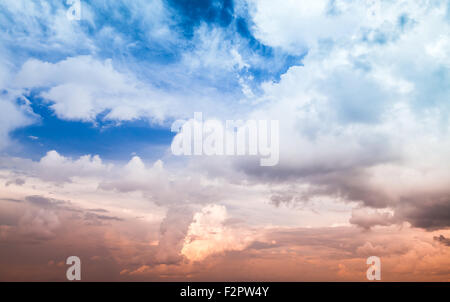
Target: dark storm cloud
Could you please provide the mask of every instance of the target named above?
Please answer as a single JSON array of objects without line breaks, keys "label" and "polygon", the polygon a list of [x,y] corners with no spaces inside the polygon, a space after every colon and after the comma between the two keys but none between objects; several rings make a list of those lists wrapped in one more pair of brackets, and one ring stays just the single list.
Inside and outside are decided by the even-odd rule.
[{"label": "dark storm cloud", "polygon": [[[373,155],[378,160],[367,161],[363,160],[345,167],[337,163],[335,167],[323,165],[316,166],[312,165],[303,167],[294,165],[288,166],[282,166],[282,156],[280,156],[280,166],[266,167],[251,166],[247,163],[240,162],[240,167],[249,179],[255,182],[262,182],[272,185],[285,184],[290,185],[288,189],[275,191],[268,197],[270,202],[274,205],[304,203],[316,196],[326,196],[359,203],[361,206],[376,209],[388,208],[394,210],[394,215],[382,214],[378,213],[373,215],[354,214],[349,222],[365,229],[378,225],[385,226],[405,222],[409,222],[414,227],[430,230],[450,228],[450,191],[439,189],[431,190],[425,187],[416,187],[414,191],[402,193],[401,195],[390,194],[391,187],[379,187],[372,182],[373,178],[368,169],[374,165],[382,163],[391,163],[396,162],[395,156],[389,157],[386,152],[385,156],[375,155],[371,150],[368,155]],[[309,185],[301,190],[291,189],[294,183]]]},{"label": "dark storm cloud", "polygon": [[273,193],[270,197],[271,203],[277,206],[282,204],[301,203],[308,202],[311,198],[319,196],[329,196],[343,199],[349,201],[360,202],[367,206],[375,208],[384,208],[395,203],[390,197],[376,188],[373,188],[367,181],[370,176],[359,168],[354,170],[333,172],[316,175],[304,176],[283,181],[286,183],[296,183],[309,184],[309,186],[300,190],[292,189],[288,189],[284,191],[280,190]]}]

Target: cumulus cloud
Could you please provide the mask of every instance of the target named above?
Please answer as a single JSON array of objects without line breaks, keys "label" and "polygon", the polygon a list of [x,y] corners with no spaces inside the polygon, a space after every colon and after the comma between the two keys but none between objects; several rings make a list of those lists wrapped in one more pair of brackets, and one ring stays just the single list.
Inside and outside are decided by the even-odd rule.
[{"label": "cumulus cloud", "polygon": [[359,226],[365,229],[369,229],[374,226],[387,226],[394,223],[395,221],[394,217],[393,217],[392,213],[386,212],[372,211],[372,212],[362,209],[355,209],[352,211],[352,215],[349,221],[351,223]]},{"label": "cumulus cloud", "polygon": [[[236,165],[251,177],[268,184],[279,182],[300,182],[310,186],[303,197],[327,195],[358,202],[367,207],[393,210],[395,219],[386,214],[377,214],[364,217],[355,212],[351,221],[366,228],[376,225],[388,225],[396,221],[408,221],[415,226],[428,229],[448,227],[450,222],[444,213],[448,203],[446,184],[450,178],[448,167],[441,165],[449,160],[449,143],[448,99],[450,92],[445,82],[449,75],[443,50],[448,46],[444,37],[449,30],[446,1],[426,2],[318,1],[311,5],[301,1],[292,1],[283,6],[275,5],[269,1],[250,1],[255,36],[267,44],[282,47],[292,52],[308,47],[308,53],[302,62],[304,66],[294,66],[281,76],[280,82],[263,82],[259,108],[250,114],[253,119],[280,119],[280,164],[267,170],[256,166],[251,161],[238,161]],[[290,193],[272,195],[272,203],[292,202]],[[297,18],[304,13],[308,18]],[[279,17],[273,19],[272,11]],[[305,198],[297,198],[301,203]]]},{"label": "cumulus cloud", "polygon": [[[1,199],[4,201],[13,203],[2,203],[0,207],[7,213],[5,217],[0,217],[0,224],[4,227],[3,236],[10,242],[19,242],[22,240],[33,242],[44,241],[57,238],[61,232],[65,232],[67,225],[74,222],[83,224],[87,226],[97,226],[110,225],[111,222],[121,222],[125,220],[116,216],[96,213],[96,209],[92,210],[84,208],[78,204],[70,201],[39,195],[24,196],[23,200]],[[78,227],[82,228],[82,224],[78,224]]]},{"label": "cumulus cloud", "polygon": [[191,208],[184,206],[179,207],[170,207],[160,226],[160,233],[158,246],[155,258],[157,263],[176,264],[183,260],[182,251],[184,240],[188,232],[188,228],[192,221],[193,215],[192,209]]},{"label": "cumulus cloud", "polygon": [[61,225],[61,220],[58,211],[58,207],[66,203],[62,201],[50,199],[37,195],[35,196],[29,196],[25,198],[26,203],[19,200],[21,202],[14,202],[13,207],[15,209],[12,213],[9,208],[3,204],[1,206],[3,211],[7,213],[8,218],[2,217],[0,223],[3,227],[3,237],[8,241],[6,242],[24,240],[34,242],[44,241],[52,239],[58,235],[56,233]]},{"label": "cumulus cloud", "polygon": [[54,238],[55,235],[54,230],[59,227],[60,221],[57,215],[54,211],[42,209],[39,209],[35,211],[27,211],[24,216],[20,218],[18,227],[18,231],[26,236],[30,236],[34,239],[47,239]]},{"label": "cumulus cloud", "polygon": [[110,177],[102,179],[99,184],[99,188],[106,191],[129,192],[142,192],[147,199],[161,206],[168,206],[184,204],[203,204],[224,199],[234,192],[228,192],[227,188],[232,185],[225,180],[221,179],[212,179],[207,175],[193,169],[185,170],[180,170],[178,166],[170,168],[166,168],[161,160],[157,160],[153,165],[147,166],[140,157],[135,156],[125,165],[116,167]]},{"label": "cumulus cloud", "polygon": [[430,230],[442,229],[446,229],[450,227],[450,198],[449,192],[445,192],[442,194],[435,192],[430,193],[425,193],[421,195],[407,197],[399,203],[396,215],[412,223],[414,226]]},{"label": "cumulus cloud", "polygon": [[171,96],[141,82],[129,74],[122,73],[114,69],[110,60],[102,61],[96,60],[90,56],[80,56],[66,59],[55,64],[32,59],[24,63],[16,78],[15,83],[19,88],[49,88],[41,95],[51,103],[51,107],[60,118],[64,119],[89,121],[93,122],[100,113],[107,112],[104,119],[117,120],[131,120],[143,117],[160,122],[172,114],[168,107],[175,107]]},{"label": "cumulus cloud", "polygon": [[[175,30],[178,18],[177,13],[161,1],[144,1],[105,3],[83,3],[82,18],[79,22],[72,22],[66,16],[67,6],[62,3],[7,1],[1,4],[2,9],[9,17],[1,20],[0,27],[10,29],[1,32],[0,38],[3,42],[0,64],[0,87],[4,90],[0,102],[3,115],[0,136],[0,147],[4,148],[8,142],[8,134],[14,129],[34,122],[14,103],[15,99],[36,90],[60,119],[94,122],[100,115],[102,120],[123,121],[146,119],[155,123],[163,123],[174,117],[187,116],[187,111],[195,105],[199,110],[213,111],[221,107],[223,111],[229,110],[226,102],[216,102],[221,99],[231,100],[231,96],[225,97],[215,89],[227,77],[236,83],[241,82],[247,88],[243,78],[234,78],[244,64],[235,45],[225,40],[220,30],[198,30],[194,41],[190,41]],[[142,33],[138,41],[132,39],[119,23],[133,25]],[[200,56],[211,58],[214,63],[201,68],[193,62]],[[143,49],[155,53],[155,60],[148,60],[139,56]],[[214,57],[230,57],[229,67],[225,68]],[[214,47],[209,47],[210,34],[218,33]],[[166,53],[170,62],[160,62],[160,52]],[[121,11],[106,20],[102,17],[112,11]],[[111,49],[120,49],[121,56],[111,53]],[[12,98],[4,100],[5,93],[14,94]],[[226,76],[219,76],[226,70]],[[240,66],[234,71],[233,65]],[[125,63],[122,56],[126,57]]]},{"label": "cumulus cloud", "polygon": [[189,226],[181,252],[188,259],[192,261],[200,261],[213,254],[236,250],[242,250],[256,239],[251,231],[237,228],[224,224],[228,220],[226,207],[218,205],[207,205],[198,212],[194,214],[193,221]]},{"label": "cumulus cloud", "polygon": [[321,0],[312,2],[308,1],[287,1],[282,5],[277,5],[271,1],[255,1],[251,0],[247,1],[251,7],[250,11],[254,25],[253,29],[256,37],[262,41],[269,45],[285,48],[292,52],[301,52],[305,50],[321,39],[334,38],[340,38],[343,36],[351,36],[361,19],[357,19],[359,11],[359,5],[349,5],[342,1],[335,1]]},{"label": "cumulus cloud", "polygon": [[94,156],[88,155],[82,156],[78,159],[74,160],[63,156],[54,150],[48,152],[45,156],[41,158],[39,162],[35,164],[35,170],[38,176],[39,177],[45,180],[60,182],[65,182],[70,181],[72,177],[79,177],[86,176],[84,177],[103,175],[111,169],[111,165],[103,164],[102,161],[98,155]]}]

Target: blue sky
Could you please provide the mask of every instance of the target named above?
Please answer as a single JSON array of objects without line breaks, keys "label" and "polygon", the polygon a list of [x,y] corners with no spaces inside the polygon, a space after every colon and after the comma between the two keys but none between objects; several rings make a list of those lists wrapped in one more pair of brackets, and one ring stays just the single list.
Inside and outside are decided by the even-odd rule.
[{"label": "blue sky", "polygon": [[[233,1],[158,1],[156,21],[129,6],[119,2],[82,1],[83,16],[90,15],[88,20],[72,21],[76,32],[73,43],[52,46],[48,44],[51,39],[52,28],[45,16],[38,17],[32,29],[27,22],[21,22],[19,15],[9,15],[7,9],[0,15],[2,27],[11,31],[18,39],[5,39],[4,44],[5,51],[10,54],[15,69],[31,58],[51,63],[56,63],[67,58],[82,55],[92,55],[98,60],[113,59],[113,65],[119,69],[131,71],[142,81],[168,92],[184,90],[193,84],[200,90],[215,90],[215,95],[242,98],[242,93],[238,78],[245,78],[248,86],[258,93],[259,84],[264,81],[278,81],[281,74],[294,65],[300,65],[303,54],[290,54],[278,48],[266,45],[254,37],[250,28],[252,23],[245,5],[236,10]],[[53,149],[67,155],[98,154],[104,158],[113,160],[128,159],[131,153],[135,152],[146,158],[156,158],[161,155],[160,144],[168,146],[173,136],[166,127],[153,125],[145,118],[138,117],[130,121],[104,121],[105,113],[100,113],[91,121],[60,119],[49,106],[51,102],[43,100],[39,93],[49,89],[45,84],[41,87],[30,87],[26,96],[35,115],[34,122],[11,133],[11,139],[17,143],[6,152],[11,155],[30,157],[36,159]],[[242,68],[223,70],[218,66],[206,66],[192,70],[185,68],[182,61],[183,54],[195,51],[198,41],[194,34],[201,27],[217,30],[229,41],[228,47],[236,47],[244,59],[256,60],[260,64],[252,64]],[[49,14],[56,13],[58,9],[69,8],[54,0],[49,6]],[[20,37],[26,36],[31,39],[22,44]],[[161,36],[157,31],[166,31]]]},{"label": "blue sky", "polygon": [[34,112],[40,116],[39,121],[29,126],[17,129],[11,135],[12,139],[16,139],[20,145],[15,145],[14,149],[10,151],[11,155],[26,157],[37,160],[43,156],[50,150],[57,150],[62,154],[73,157],[78,157],[85,154],[97,154],[108,160],[127,160],[134,155],[138,155],[150,160],[156,159],[163,156],[166,148],[170,144],[174,134],[163,127],[150,126],[145,120],[139,120],[128,122],[118,126],[110,123],[103,123],[100,116],[97,123],[74,121],[67,121],[59,119],[44,105],[34,99],[32,106]]}]

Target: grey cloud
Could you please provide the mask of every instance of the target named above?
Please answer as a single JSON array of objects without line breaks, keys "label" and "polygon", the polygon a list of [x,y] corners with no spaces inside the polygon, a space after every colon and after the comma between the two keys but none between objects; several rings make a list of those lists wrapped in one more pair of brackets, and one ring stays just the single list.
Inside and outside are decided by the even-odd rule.
[{"label": "grey cloud", "polygon": [[449,246],[450,248],[450,238],[446,238],[445,236],[441,235],[439,236],[434,236],[433,239],[446,246]]},{"label": "grey cloud", "polygon": [[289,204],[293,201],[294,197],[293,195],[288,192],[280,192],[282,193],[277,193],[272,195],[270,198],[271,203],[278,207],[282,204]]},{"label": "grey cloud", "polygon": [[393,215],[389,213],[381,213],[377,211],[372,213],[368,213],[367,211],[361,210],[355,209],[357,210],[353,210],[352,215],[349,221],[350,223],[358,226],[368,230],[372,227],[379,225],[380,226],[388,226],[393,224],[397,222]]},{"label": "grey cloud", "polygon": [[[387,213],[374,212],[370,214],[362,211],[354,211],[350,220],[351,223],[367,229],[377,225],[386,226],[398,223],[405,221],[410,223],[414,227],[421,228],[430,231],[441,229],[445,229],[450,227],[450,192],[429,192],[419,193],[415,192],[410,194],[410,196],[404,196],[395,202],[387,198],[385,199],[394,211],[394,215]],[[363,200],[363,204],[367,206],[372,205]]]},{"label": "grey cloud", "polygon": [[106,210],[101,208],[97,208],[93,209],[87,209],[87,211],[94,212],[106,213],[110,212]]},{"label": "grey cloud", "polygon": [[101,225],[105,224],[101,221],[123,221],[123,219],[115,216],[101,215],[89,212],[85,213],[83,218],[87,225]]},{"label": "grey cloud", "polygon": [[251,249],[260,250],[274,248],[278,247],[281,245],[274,243],[270,243],[259,241],[255,241],[251,243],[246,249],[250,250]]},{"label": "grey cloud", "polygon": [[400,201],[399,205],[396,209],[396,216],[411,223],[413,226],[429,230],[434,230],[448,228],[450,227],[450,192],[443,192],[441,193],[425,194],[406,197]]},{"label": "grey cloud", "polygon": [[8,198],[0,198],[0,200],[5,201],[18,203],[23,202],[23,200]]},{"label": "grey cloud", "polygon": [[246,222],[245,221],[245,220],[238,218],[233,217],[231,218],[227,218],[223,223],[224,226],[233,226],[238,225]]},{"label": "grey cloud", "polygon": [[[346,257],[353,257],[356,253],[358,247],[364,244],[364,237],[362,237],[362,233],[359,229],[351,227],[341,227],[337,228],[317,228],[313,229],[305,228],[299,228],[287,230],[277,230],[269,231],[266,235],[267,240],[276,242],[273,247],[307,246],[308,246],[318,250],[323,250],[323,248],[332,249],[337,253],[342,253]],[[258,244],[256,244],[256,247],[268,247]]]},{"label": "grey cloud", "polygon": [[[375,209],[391,208],[395,215],[377,214],[369,216],[362,216],[354,213],[349,222],[366,229],[378,225],[386,226],[406,221],[413,225],[411,226],[430,230],[450,228],[450,191],[444,191],[437,189],[431,190],[418,187],[412,193],[405,192],[400,197],[388,193],[390,188],[380,188],[371,183],[372,175],[367,172],[366,167],[355,167],[347,169],[332,171],[320,170],[307,174],[299,168],[291,167],[288,171],[281,167],[272,167],[261,174],[256,174],[257,167],[253,167],[248,176],[254,179],[270,184],[290,184],[297,183],[309,185],[307,189],[300,191],[289,189],[274,192],[269,197],[271,203],[275,205],[305,202],[316,196],[333,196],[348,201],[358,202],[363,206]],[[299,175],[294,175],[297,168]]]},{"label": "grey cloud", "polygon": [[183,258],[180,253],[183,246],[184,240],[187,234],[188,228],[193,219],[193,209],[186,206],[179,206],[170,208],[160,226],[160,235],[159,242],[155,258],[157,263],[175,264],[180,262]]},{"label": "grey cloud", "polygon": [[10,181],[7,182],[6,181],[5,186],[11,186],[9,185],[14,184],[20,186],[24,184],[25,184],[25,180],[20,178],[17,178],[17,179]]},{"label": "grey cloud", "polygon": [[73,212],[78,214],[70,216],[75,219],[82,219],[89,225],[103,225],[107,221],[123,221],[123,219],[119,217],[109,215],[99,214],[97,213],[107,213],[108,211],[100,208],[96,209],[87,209],[87,210],[71,204],[69,201],[64,201],[45,197],[36,195],[25,197],[25,200],[30,203],[41,208]]},{"label": "grey cloud", "polygon": [[35,205],[46,208],[55,207],[57,207],[66,204],[67,202],[50,198],[48,198],[38,195],[33,195],[31,196],[26,196],[25,199],[28,202]]}]

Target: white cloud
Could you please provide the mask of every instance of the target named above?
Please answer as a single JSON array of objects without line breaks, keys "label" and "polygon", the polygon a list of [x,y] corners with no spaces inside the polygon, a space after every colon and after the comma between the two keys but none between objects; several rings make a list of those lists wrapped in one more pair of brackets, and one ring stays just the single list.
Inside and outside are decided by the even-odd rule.
[{"label": "white cloud", "polygon": [[207,175],[191,170],[184,169],[179,171],[175,168],[169,169],[165,169],[162,161],[158,160],[152,166],[147,167],[139,157],[135,156],[123,167],[117,167],[112,175],[108,178],[102,179],[98,187],[103,190],[122,192],[142,192],[147,199],[161,206],[167,206],[185,204],[202,204],[213,201],[222,199],[228,195],[226,189],[227,183],[220,181],[210,180]]},{"label": "white cloud", "polygon": [[447,31],[445,35],[440,35],[437,40],[433,43],[433,42],[425,48],[428,55],[429,55],[436,59],[437,62],[446,66],[450,69],[450,39],[449,37],[450,33],[447,29]]},{"label": "white cloud", "polygon": [[[300,54],[308,48],[314,45],[319,39],[334,38],[338,38],[344,36],[351,36],[354,32],[354,27],[358,19],[355,13],[355,7],[349,6],[343,7],[345,15],[328,15],[330,1],[326,0],[309,1],[305,0],[294,0],[284,1],[282,6],[270,0],[256,1],[250,0],[251,14],[253,22],[255,23],[253,30],[256,37],[263,42],[268,45],[276,47],[281,47],[293,53]],[[344,1],[336,1],[340,4]]]},{"label": "white cloud", "polygon": [[316,47],[319,42],[329,40],[338,42],[355,40],[360,39],[363,34],[368,41],[378,41],[397,38],[401,31],[397,27],[402,16],[413,19],[427,13],[437,7],[445,7],[445,1],[438,1],[431,3],[427,1],[411,1],[407,0],[397,1],[380,1],[366,0],[362,1],[346,0],[331,1],[327,0],[310,1],[304,0],[294,0],[284,1],[282,5],[269,0],[256,1],[252,0],[247,0],[254,25],[253,31],[256,37],[265,43],[272,46],[281,47],[293,53],[300,53],[304,50],[312,47]]},{"label": "white cloud", "polygon": [[[9,29],[0,33],[0,38],[4,44],[10,46],[20,44],[21,48],[34,51],[38,50],[68,52],[70,53],[80,49],[92,51],[95,49],[93,41],[83,33],[80,22],[73,22],[67,18],[66,13],[68,6],[64,6],[65,1],[54,1],[50,2],[46,1],[8,0],[4,0],[0,5],[3,12],[8,15],[8,18],[2,18],[0,22],[0,27]],[[21,60],[20,55],[14,61]]]},{"label": "white cloud", "polygon": [[74,177],[91,177],[104,175],[111,170],[112,166],[107,164],[104,164],[98,155],[93,156],[89,155],[82,156],[78,159],[74,160],[61,155],[53,150],[47,153],[39,162],[35,164],[35,170],[38,177],[44,180],[58,182],[68,182]]},{"label": "white cloud", "polygon": [[22,67],[14,83],[19,88],[31,88],[42,87],[50,89],[42,93],[43,97],[52,103],[51,107],[60,118],[76,120],[94,121],[98,114],[107,112],[105,119],[116,120],[131,120],[144,117],[160,122],[173,114],[169,108],[175,107],[171,96],[141,82],[131,75],[117,71],[112,65],[111,60],[99,61],[89,56],[80,56],[67,59],[54,64],[33,59],[28,60]]},{"label": "white cloud", "polygon": [[[188,67],[189,70],[202,69],[207,69],[205,68],[221,70],[224,72],[229,72],[235,70],[240,70],[249,66],[249,64],[245,62],[237,48],[239,44],[235,46],[235,42],[228,40],[229,33],[219,28],[207,26],[206,24],[202,24],[194,33],[194,43],[195,47],[192,52],[188,52],[183,55],[183,60],[182,64]],[[218,75],[210,75],[214,77]]]},{"label": "white cloud", "polygon": [[17,105],[12,101],[0,95],[0,150],[12,144],[9,134],[12,131],[17,128],[27,126],[33,122],[32,116],[26,114],[26,110]]},{"label": "white cloud", "polygon": [[[280,119],[281,146],[280,163],[306,173],[323,170],[323,172],[367,166],[399,159],[409,155],[406,146],[413,148],[420,146],[419,140],[427,141],[427,136],[432,136],[437,140],[446,140],[450,124],[446,117],[450,109],[447,102],[450,92],[446,80],[449,76],[449,70],[443,64],[446,44],[444,36],[450,28],[446,19],[446,7],[443,2],[417,4],[410,1],[390,2],[381,2],[382,15],[372,11],[370,1],[362,2],[334,1],[335,13],[330,14],[330,1],[319,1],[313,4],[307,4],[303,1],[291,1],[284,5],[275,4],[269,1],[259,1],[251,4],[257,7],[252,15],[257,30],[268,31],[277,29],[287,42],[280,42],[278,34],[266,35],[267,42],[289,47],[290,43],[305,36],[303,29],[310,32],[311,45],[302,66],[291,67],[281,78],[280,83],[264,82],[260,109],[253,112],[252,118]],[[351,26],[356,35],[329,35],[333,40],[321,43],[322,34],[314,31],[328,29],[323,23],[301,18],[301,14],[306,12],[313,17],[334,20],[333,22],[347,24],[338,18],[354,19],[355,12],[357,23]],[[381,42],[373,41],[367,34],[387,34],[392,31],[396,32],[391,39]],[[280,12],[284,17],[269,17],[265,12]],[[362,18],[361,14],[371,14],[370,19]],[[295,22],[304,22],[310,27],[303,27]],[[289,29],[295,29],[300,31],[293,33]],[[418,132],[424,135],[418,137]]]},{"label": "white cloud", "polygon": [[200,261],[210,255],[227,251],[236,250],[242,250],[255,240],[254,234],[249,229],[235,228],[225,225],[228,217],[226,207],[224,206],[212,204],[204,207],[198,212],[194,214],[193,221],[189,226],[181,253],[192,261]]}]

